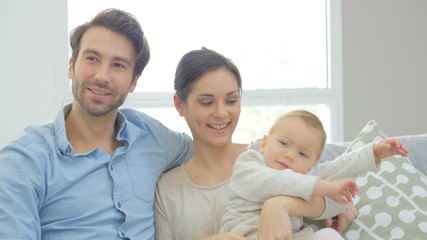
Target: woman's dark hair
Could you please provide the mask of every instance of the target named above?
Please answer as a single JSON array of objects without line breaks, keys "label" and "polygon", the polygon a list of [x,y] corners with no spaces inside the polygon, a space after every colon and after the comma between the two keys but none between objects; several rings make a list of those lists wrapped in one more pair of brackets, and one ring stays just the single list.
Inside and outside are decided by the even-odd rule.
[{"label": "woman's dark hair", "polygon": [[242,83],[240,73],[237,67],[231,60],[216,52],[204,47],[199,50],[194,50],[187,53],[182,57],[178,65],[176,70],[174,84],[174,88],[178,97],[185,103],[194,83],[202,77],[205,73],[216,70],[222,68],[229,70],[236,78],[239,91],[240,94],[242,90]]},{"label": "woman's dark hair", "polygon": [[77,59],[79,53],[82,36],[86,33],[87,30],[93,27],[104,27],[112,31],[123,35],[127,37],[133,45],[134,49],[135,49],[136,59],[133,75],[133,79],[138,75],[140,75],[145,67],[148,63],[150,58],[150,49],[141,27],[135,16],[122,10],[116,9],[106,9],[97,14],[92,20],[73,29],[70,35],[70,45],[72,49],[72,57],[74,64]]}]

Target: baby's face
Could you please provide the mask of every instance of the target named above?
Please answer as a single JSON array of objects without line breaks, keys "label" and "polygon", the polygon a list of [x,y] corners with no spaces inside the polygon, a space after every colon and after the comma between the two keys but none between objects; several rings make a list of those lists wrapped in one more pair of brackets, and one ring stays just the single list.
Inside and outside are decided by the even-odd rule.
[{"label": "baby's face", "polygon": [[296,117],[290,117],[282,121],[269,136],[265,136],[261,145],[261,151],[263,154],[267,165],[272,168],[280,170],[286,169],[290,169],[298,173],[307,173],[316,163],[320,155],[323,148],[322,144],[322,136],[320,132],[312,127],[308,126],[300,119]]}]

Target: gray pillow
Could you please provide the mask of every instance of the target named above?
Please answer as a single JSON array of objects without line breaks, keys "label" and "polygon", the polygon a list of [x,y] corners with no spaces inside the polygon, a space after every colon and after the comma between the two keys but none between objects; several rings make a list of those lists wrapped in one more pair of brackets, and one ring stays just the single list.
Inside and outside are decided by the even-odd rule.
[{"label": "gray pillow", "polygon": [[[349,240],[390,239],[425,239],[427,232],[427,205],[426,201],[427,193],[427,177],[417,170],[411,163],[410,159],[414,152],[410,152],[411,156],[407,157],[395,156],[383,159],[379,171],[369,171],[365,174],[360,175],[356,180],[359,187],[359,190],[354,201],[359,212],[359,216],[353,221],[343,234],[343,237]],[[381,131],[377,123],[371,119],[355,139],[349,146],[346,151],[355,150],[371,142],[376,142],[386,137]],[[409,145],[409,151],[415,151],[419,142],[411,138],[405,138],[404,142]]]}]

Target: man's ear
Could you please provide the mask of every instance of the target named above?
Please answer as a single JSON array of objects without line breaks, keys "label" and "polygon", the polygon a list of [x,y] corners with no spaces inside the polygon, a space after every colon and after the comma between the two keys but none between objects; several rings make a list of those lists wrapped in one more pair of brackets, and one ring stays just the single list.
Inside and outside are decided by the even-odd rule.
[{"label": "man's ear", "polygon": [[71,79],[73,78],[74,72],[74,63],[72,58],[71,56],[69,60],[68,73],[68,78]]},{"label": "man's ear", "polygon": [[174,105],[177,111],[181,117],[184,115],[183,108],[183,104],[181,99],[175,94],[173,99],[174,101]]},{"label": "man's ear", "polygon": [[139,75],[135,76],[135,77],[132,82],[129,89],[129,93],[135,92],[134,91],[137,85],[137,83],[139,79],[140,75]]}]

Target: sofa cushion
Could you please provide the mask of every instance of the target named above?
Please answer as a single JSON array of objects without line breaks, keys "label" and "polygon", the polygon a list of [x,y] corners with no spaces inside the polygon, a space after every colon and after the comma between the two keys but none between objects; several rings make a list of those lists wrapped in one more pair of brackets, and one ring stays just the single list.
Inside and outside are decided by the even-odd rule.
[{"label": "sofa cushion", "polygon": [[414,166],[425,175],[427,175],[427,134],[420,134],[418,135],[414,135],[400,136],[396,138],[398,138],[408,147],[409,151],[409,156],[408,156]]},{"label": "sofa cushion", "polygon": [[[416,134],[418,135],[413,135],[397,136],[396,138],[400,139],[409,149],[409,158],[414,166],[425,175],[427,175],[427,134]],[[322,162],[332,160],[342,154],[347,148],[350,144],[350,142],[342,142],[340,143],[330,143],[326,144],[323,152],[319,161]]]},{"label": "sofa cushion", "polygon": [[[359,211],[359,215],[350,225],[343,234],[343,237],[350,240],[357,239],[425,239],[427,232],[427,205],[426,201],[427,193],[427,180],[426,176],[416,169],[408,158],[398,156],[394,156],[383,160],[380,169],[375,172],[370,171],[360,176],[356,179],[359,189],[356,197],[354,201]],[[374,121],[369,121],[353,142],[348,147],[345,151],[351,151],[371,142],[375,142],[386,137],[380,130],[378,124]],[[411,147],[409,150],[411,155],[413,150]]]}]

